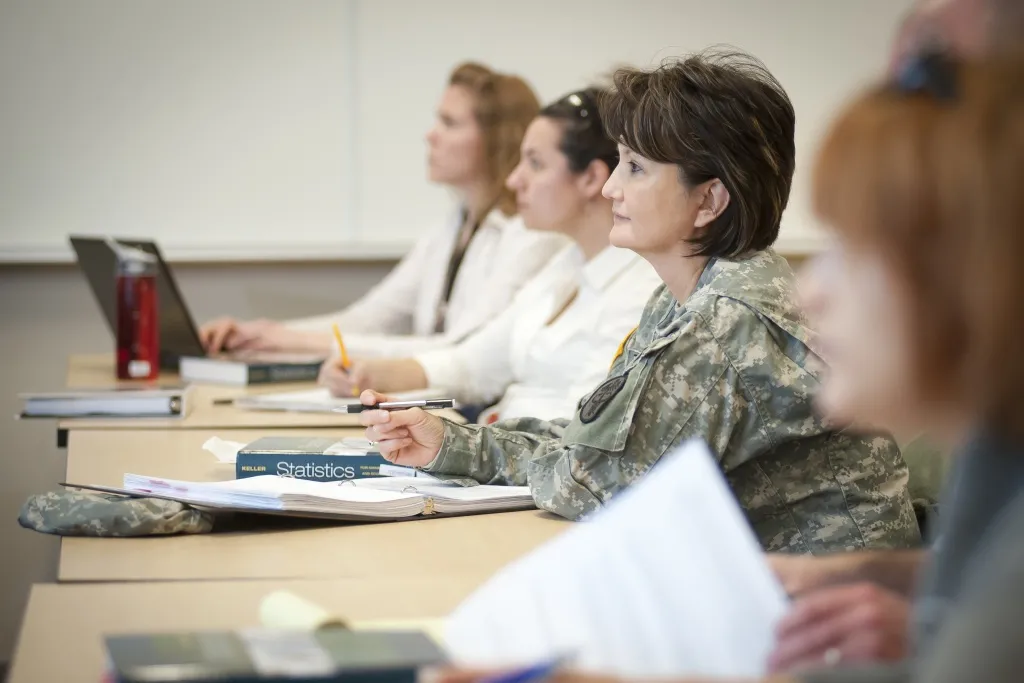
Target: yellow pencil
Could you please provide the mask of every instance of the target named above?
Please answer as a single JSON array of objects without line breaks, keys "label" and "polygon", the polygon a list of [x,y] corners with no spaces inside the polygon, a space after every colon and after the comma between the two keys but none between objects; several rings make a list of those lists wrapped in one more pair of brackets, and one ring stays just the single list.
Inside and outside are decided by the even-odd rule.
[{"label": "yellow pencil", "polygon": [[333,324],[333,331],[340,355],[342,367],[346,370],[350,368],[351,363],[344,344],[341,332],[337,324]]},{"label": "yellow pencil", "polygon": [[[335,339],[339,350],[342,367],[346,371],[350,369],[351,363],[345,347],[339,326],[335,322],[332,326]],[[359,396],[360,390],[358,386],[353,386],[352,391],[352,396]]]}]

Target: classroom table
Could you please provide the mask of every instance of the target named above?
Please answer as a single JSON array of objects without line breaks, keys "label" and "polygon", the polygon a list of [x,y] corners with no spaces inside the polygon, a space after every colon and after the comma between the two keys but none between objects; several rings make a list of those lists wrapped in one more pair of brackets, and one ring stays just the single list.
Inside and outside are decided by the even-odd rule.
[{"label": "classroom table", "polygon": [[[243,387],[197,384],[192,387],[189,413],[179,418],[84,418],[58,420],[58,447],[65,449],[69,430],[107,430],[111,429],[160,430],[284,428],[298,429],[356,427],[358,423],[358,415],[327,413],[241,410],[231,405],[217,405],[214,401],[248,395],[315,389],[314,383],[287,383]],[[119,382],[115,379],[113,356],[106,355],[74,355],[69,358],[67,384],[69,388],[112,388],[118,386],[138,386],[139,382]],[[448,410],[437,413],[458,422],[465,422],[455,411]],[[177,375],[166,374],[161,376],[159,383],[177,383]]]},{"label": "classroom table", "polygon": [[[302,528],[265,528],[188,536],[133,538],[62,538],[57,578],[61,581],[123,581],[281,578],[380,577],[403,578],[454,573],[482,579],[564,530],[569,522],[537,510],[383,523],[351,524],[302,523]],[[217,464],[213,456],[201,450],[201,444],[217,431],[101,430],[77,430],[71,433],[68,451],[67,478],[71,483],[121,486],[124,472],[198,480],[219,480],[233,478],[232,466]],[[257,432],[226,433],[244,440]]]},{"label": "classroom table", "polygon": [[9,683],[59,682],[64,683],[96,683],[101,680],[104,666],[103,634],[259,627],[258,609],[261,600],[272,591],[285,589],[314,602],[358,627],[360,621],[397,620],[415,628],[415,620],[436,620],[446,615],[481,583],[480,577],[435,574],[429,577],[410,578],[397,585],[385,577],[365,577],[358,580],[226,581],[113,584],[36,584],[32,588],[10,669]]}]

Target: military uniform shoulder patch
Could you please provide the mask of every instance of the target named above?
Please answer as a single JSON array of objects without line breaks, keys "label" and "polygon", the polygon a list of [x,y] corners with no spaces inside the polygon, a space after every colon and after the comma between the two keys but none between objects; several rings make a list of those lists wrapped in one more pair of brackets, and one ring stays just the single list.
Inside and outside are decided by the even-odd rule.
[{"label": "military uniform shoulder patch", "polygon": [[625,347],[630,338],[636,333],[638,327],[634,327],[623,339],[618,347],[614,356],[611,363],[613,367],[615,363],[622,355],[624,353]]},{"label": "military uniform shoulder patch", "polygon": [[610,378],[606,380],[594,390],[581,406],[579,412],[580,421],[585,424],[593,422],[600,414],[607,405],[622,389],[626,383],[628,372],[620,376]]}]

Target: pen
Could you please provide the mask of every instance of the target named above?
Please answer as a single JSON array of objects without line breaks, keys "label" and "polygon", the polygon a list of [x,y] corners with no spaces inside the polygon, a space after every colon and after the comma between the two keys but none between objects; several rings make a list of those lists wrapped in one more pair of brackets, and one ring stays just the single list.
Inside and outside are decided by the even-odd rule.
[{"label": "pen", "polygon": [[336,409],[335,412],[341,412],[351,414],[360,413],[367,410],[379,410],[392,411],[403,410],[413,408],[421,408],[425,410],[434,410],[450,408],[454,407],[454,399],[435,399],[433,400],[417,400],[403,401],[383,402],[372,405],[355,404]]},{"label": "pen", "polygon": [[551,676],[563,663],[567,658],[563,656],[559,656],[530,666],[483,678],[477,683],[537,683]]}]

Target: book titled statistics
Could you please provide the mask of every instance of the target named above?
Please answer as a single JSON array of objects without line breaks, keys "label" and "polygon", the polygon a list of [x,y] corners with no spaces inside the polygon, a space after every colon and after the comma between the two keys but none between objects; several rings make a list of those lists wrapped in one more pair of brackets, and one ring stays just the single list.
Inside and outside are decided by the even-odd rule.
[{"label": "book titled statistics", "polygon": [[301,436],[274,436],[257,439],[238,450],[236,461],[236,478],[240,479],[254,476],[273,475],[323,482],[359,479],[380,476],[380,466],[389,464],[380,453],[372,450],[369,442],[353,443],[359,440]]}]

